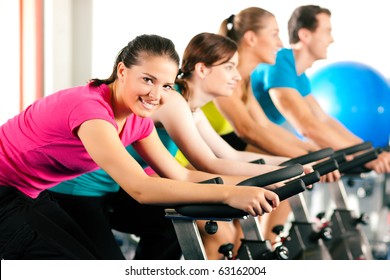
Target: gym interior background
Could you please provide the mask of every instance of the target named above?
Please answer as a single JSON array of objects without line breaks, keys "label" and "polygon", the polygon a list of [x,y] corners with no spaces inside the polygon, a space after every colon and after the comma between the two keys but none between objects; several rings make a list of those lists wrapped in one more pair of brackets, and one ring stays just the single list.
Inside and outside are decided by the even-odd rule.
[{"label": "gym interior background", "polygon": [[47,95],[59,89],[82,84],[94,77],[104,78],[109,75],[116,52],[131,39],[142,33],[155,33],[172,39],[176,45],[180,55],[183,51],[185,46],[194,35],[202,31],[217,32],[220,22],[225,18],[249,6],[260,6],[274,13],[279,23],[281,40],[288,46],[287,29],[287,21],[294,7],[305,4],[316,4],[329,8],[332,12],[333,34],[336,42],[330,46],[327,60],[316,62],[311,71],[329,63],[346,60],[363,62],[378,70],[388,79],[390,75],[389,53],[390,43],[386,38],[390,21],[385,1],[375,0],[368,1],[358,0],[314,0],[310,1],[296,0],[202,0],[192,1],[170,0],[133,1],[121,0],[0,0],[0,26],[2,37],[0,57],[0,70],[3,90],[0,95],[0,123],[4,122],[24,108],[37,98]]},{"label": "gym interior background", "polygon": [[[284,45],[288,47],[287,20],[295,7],[307,4],[316,4],[330,9],[332,13],[333,34],[335,41],[328,49],[328,59],[316,62],[308,73],[314,73],[323,67],[336,62],[345,61],[361,62],[379,71],[388,84],[390,77],[390,42],[387,37],[390,20],[385,1],[379,0],[314,0],[310,1],[296,0],[202,0],[193,1],[173,0],[130,1],[126,0],[0,0],[0,27],[2,38],[0,57],[0,75],[2,83],[2,91],[0,95],[0,124],[26,107],[36,99],[61,89],[82,84],[95,77],[104,78],[110,75],[113,62],[118,50],[137,35],[145,33],[162,35],[173,40],[180,55],[193,36],[201,32],[217,32],[221,21],[247,7],[258,6],[266,9],[275,14],[280,28],[280,36]],[[386,226],[383,231],[389,231]]]}]

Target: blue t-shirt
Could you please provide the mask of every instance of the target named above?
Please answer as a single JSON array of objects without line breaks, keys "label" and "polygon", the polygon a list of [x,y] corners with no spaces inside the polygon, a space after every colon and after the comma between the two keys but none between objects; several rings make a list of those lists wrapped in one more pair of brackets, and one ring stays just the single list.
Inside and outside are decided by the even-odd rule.
[{"label": "blue t-shirt", "polygon": [[[108,193],[117,192],[120,187],[103,169],[98,169],[98,170],[84,174],[78,177],[71,180],[65,181],[54,187],[49,190],[60,193],[73,195],[80,196],[90,196],[95,197],[102,196]],[[172,140],[164,128],[157,128],[157,131],[160,138],[164,145],[174,157],[178,149],[178,148]],[[143,168],[149,167],[148,166],[133,148],[130,144],[125,148]]]},{"label": "blue t-shirt", "polygon": [[310,81],[305,73],[298,75],[296,71],[294,55],[292,49],[283,48],[277,54],[275,65],[265,64],[266,63],[259,64],[251,74],[251,84],[254,95],[262,107],[269,119],[275,123],[282,124],[285,120],[284,116],[280,113],[274,104],[269,94],[269,89],[281,87],[292,88],[296,89],[302,96],[306,96],[311,93]]}]

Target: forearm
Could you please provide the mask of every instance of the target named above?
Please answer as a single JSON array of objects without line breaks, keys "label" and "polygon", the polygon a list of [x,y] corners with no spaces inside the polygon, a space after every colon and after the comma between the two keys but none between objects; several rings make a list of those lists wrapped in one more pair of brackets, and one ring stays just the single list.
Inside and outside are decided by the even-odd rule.
[{"label": "forearm", "polygon": [[336,150],[340,149],[356,144],[360,142],[354,141],[350,138],[343,135],[337,130],[332,126],[327,123],[324,123],[320,121],[315,122],[307,122],[302,133],[306,137],[310,139],[322,148],[330,147]]},{"label": "forearm", "polygon": [[270,128],[271,131],[276,135],[278,139],[282,139],[284,140],[280,140],[286,145],[291,145],[293,150],[295,148],[297,149],[295,155],[289,157],[294,157],[299,156],[308,152],[314,151],[319,149],[319,146],[317,145],[313,142],[300,139],[298,136],[281,126],[273,123],[271,123]]},{"label": "forearm", "polygon": [[217,203],[223,203],[250,213],[252,215],[258,215],[264,213],[266,207],[268,212],[273,211],[268,202],[272,200],[271,204],[275,208],[278,204],[278,198],[274,193],[263,188],[242,186],[238,187],[234,185],[239,182],[234,182],[230,183],[231,177],[221,176],[225,184],[199,184],[187,182],[183,182],[157,177],[140,176],[144,179],[131,178],[130,182],[121,184],[125,191],[137,201],[142,204],[164,205],[168,207],[179,204]]},{"label": "forearm", "polygon": [[[280,168],[276,165],[264,164],[260,164],[252,163],[241,161],[237,161],[225,159],[217,159],[213,161],[210,161],[206,168],[207,168],[207,172],[226,175],[237,176],[254,176],[262,174],[273,171]],[[256,158],[259,159],[260,157]]]},{"label": "forearm", "polygon": [[220,185],[214,184],[199,184],[188,182],[183,182],[157,177],[146,177],[143,179],[130,180],[127,184],[122,185],[125,191],[129,193],[133,198],[142,204],[149,204],[168,205],[192,203],[222,203],[226,200],[229,191],[233,186]]},{"label": "forearm", "polygon": [[232,159],[240,161],[249,162],[257,160],[262,159],[264,160],[266,164],[276,166],[283,162],[284,162],[290,159],[290,157],[279,156],[275,156],[258,152],[242,151],[236,151],[235,155],[236,156]]},{"label": "forearm", "polygon": [[260,149],[268,152],[273,155],[288,157],[294,157],[302,155],[307,153],[309,149],[304,146],[304,143],[292,134],[284,130],[280,127],[275,126],[264,128],[261,126],[257,126],[256,128],[249,130],[240,136],[248,143]]},{"label": "forearm", "polygon": [[279,165],[284,162],[292,158],[288,157],[278,156],[262,155],[262,157],[260,158],[264,159],[265,163],[271,165]]},{"label": "forearm", "polygon": [[355,135],[350,131],[343,125],[341,123],[334,119],[329,119],[328,122],[331,127],[346,139],[350,141],[352,145],[360,143],[363,141],[362,139]]}]

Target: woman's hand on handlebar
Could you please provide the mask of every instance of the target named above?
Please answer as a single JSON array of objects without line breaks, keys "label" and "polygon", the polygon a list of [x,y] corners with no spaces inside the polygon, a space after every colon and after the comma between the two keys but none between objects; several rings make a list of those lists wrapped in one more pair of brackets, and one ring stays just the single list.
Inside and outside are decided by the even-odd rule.
[{"label": "woman's hand on handlebar", "polygon": [[238,186],[232,189],[228,194],[224,202],[232,207],[240,209],[244,211],[253,216],[260,216],[265,213],[269,213],[281,203],[277,194],[264,188],[247,186]]},{"label": "woman's hand on handlebar", "polygon": [[333,171],[328,173],[321,176],[320,182],[325,183],[335,182],[339,180],[341,178],[341,174],[340,174],[339,170],[335,170]]},{"label": "woman's hand on handlebar", "polygon": [[313,166],[312,168],[312,164],[305,164],[307,165],[303,165],[304,173],[302,175],[308,174],[314,171]]},{"label": "woman's hand on handlebar", "polygon": [[321,147],[314,142],[310,140],[308,140],[304,142],[306,146],[306,150],[310,153],[310,152],[317,151],[321,149]]},{"label": "woman's hand on handlebar", "polygon": [[[323,183],[335,182],[339,180],[341,177],[341,175],[339,171],[337,170],[335,170],[328,173],[324,174],[320,177],[320,182]],[[308,164],[307,166],[311,167],[312,171],[313,169],[312,165],[313,166],[318,163],[325,161],[327,159],[321,160],[314,163]]]},{"label": "woman's hand on handlebar", "polygon": [[[311,164],[305,164],[307,165],[303,165],[304,171],[304,173],[302,175],[308,174],[313,172],[314,170]],[[308,189],[310,189],[314,186],[312,185],[307,185],[306,188]]]},{"label": "woman's hand on handlebar", "polygon": [[380,153],[379,152],[377,159],[376,159],[365,164],[365,167],[369,169],[374,171],[379,174],[390,173],[390,153],[385,151]]}]

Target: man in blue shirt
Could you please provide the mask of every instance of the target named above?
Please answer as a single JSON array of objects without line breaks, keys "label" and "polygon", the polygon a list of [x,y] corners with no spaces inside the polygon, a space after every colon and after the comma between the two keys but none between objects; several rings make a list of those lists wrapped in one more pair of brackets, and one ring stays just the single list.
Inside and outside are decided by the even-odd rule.
[{"label": "man in blue shirt", "polygon": [[[330,19],[331,13],[328,9],[313,5],[307,5],[296,8],[289,19],[288,26],[290,48],[284,48],[279,51],[274,65],[261,64],[252,72],[251,83],[253,92],[269,119],[276,123],[281,124],[287,121],[298,133],[314,142],[322,148],[331,147],[336,150],[354,145],[364,141],[355,135],[337,120],[326,113],[311,93],[310,83],[305,71],[311,67],[315,61],[326,58],[328,46],[333,43],[332,30]],[[377,159],[369,163],[365,166],[379,173],[390,172],[390,153],[381,153]]]}]

